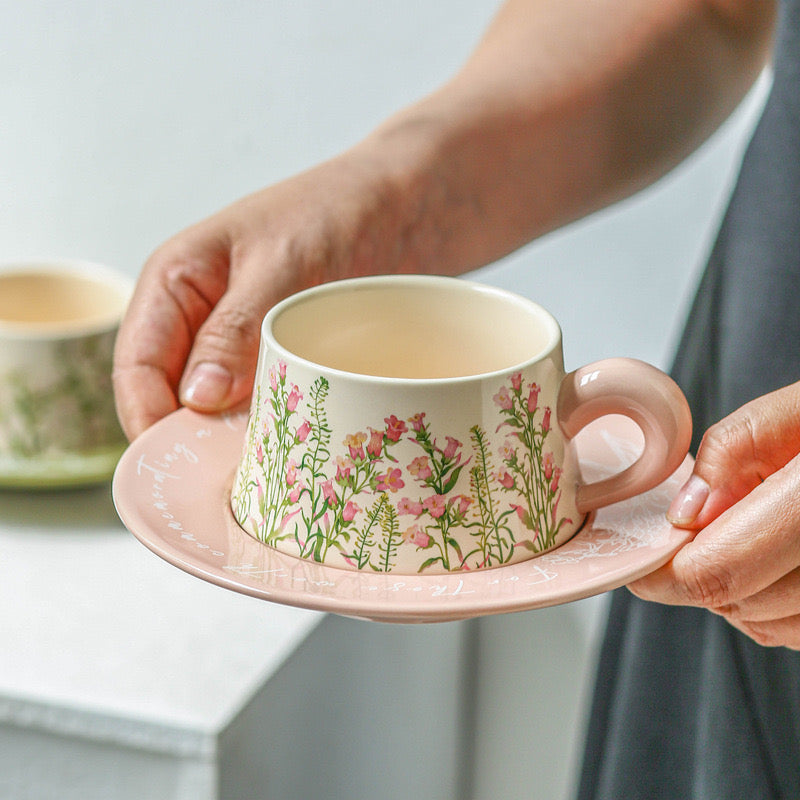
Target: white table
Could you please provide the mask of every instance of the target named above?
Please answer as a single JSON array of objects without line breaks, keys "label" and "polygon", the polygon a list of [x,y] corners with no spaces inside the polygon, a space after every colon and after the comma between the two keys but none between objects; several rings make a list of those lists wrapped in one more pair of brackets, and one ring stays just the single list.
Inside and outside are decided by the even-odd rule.
[{"label": "white table", "polygon": [[463,707],[457,701],[462,685],[467,627],[458,625],[414,627],[367,624],[254,600],[196,580],[150,554],[117,521],[107,486],[81,491],[32,493],[0,491],[0,799],[16,800],[119,798],[209,800],[213,798],[410,797],[460,797]]}]

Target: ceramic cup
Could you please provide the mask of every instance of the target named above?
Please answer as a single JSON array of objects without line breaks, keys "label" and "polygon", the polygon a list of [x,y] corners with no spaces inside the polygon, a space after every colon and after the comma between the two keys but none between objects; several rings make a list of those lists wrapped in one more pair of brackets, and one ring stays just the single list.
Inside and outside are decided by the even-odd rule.
[{"label": "ceramic cup", "polygon": [[[243,454],[234,477],[231,500],[234,516],[245,532],[286,553],[343,568],[409,574],[490,568],[534,557],[565,542],[579,530],[588,512],[653,488],[677,469],[687,453],[691,431],[690,411],[681,392],[670,378],[649,364],[629,359],[607,359],[564,375],[560,325],[543,307],[514,294],[459,279],[394,275],[334,282],[294,295],[275,306],[263,320],[258,368]],[[619,474],[596,483],[583,483],[571,440],[588,423],[605,414],[624,414],[638,422],[646,441],[640,459]]]},{"label": "ceramic cup", "polygon": [[132,290],[132,280],[104,266],[81,261],[54,260],[0,265],[0,480],[4,485],[41,486],[78,484],[108,478],[125,443],[115,412],[111,382],[112,355],[116,332]]}]

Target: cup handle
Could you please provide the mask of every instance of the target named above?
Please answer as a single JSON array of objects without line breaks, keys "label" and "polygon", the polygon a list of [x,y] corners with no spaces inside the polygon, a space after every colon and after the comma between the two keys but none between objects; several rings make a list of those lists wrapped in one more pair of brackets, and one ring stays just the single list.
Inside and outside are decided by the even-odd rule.
[{"label": "cup handle", "polygon": [[577,486],[576,505],[579,512],[584,513],[629,498],[653,488],[671,475],[682,463],[690,446],[692,427],[691,413],[687,401],[677,384],[666,374],[650,364],[630,358],[613,358],[592,363],[566,375],[560,387],[557,404],[557,419],[565,437],[570,439],[592,421],[609,414],[622,414],[632,419],[640,428],[644,436],[644,449],[640,457],[622,472],[605,479]]}]

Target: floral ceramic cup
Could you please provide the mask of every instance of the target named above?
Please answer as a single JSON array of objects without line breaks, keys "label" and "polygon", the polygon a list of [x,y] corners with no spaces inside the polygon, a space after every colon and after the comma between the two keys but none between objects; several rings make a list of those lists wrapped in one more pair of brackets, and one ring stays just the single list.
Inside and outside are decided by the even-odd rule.
[{"label": "floral ceramic cup", "polygon": [[37,486],[67,485],[107,478],[124,446],[124,438],[115,413],[111,383],[112,356],[116,331],[132,290],[132,281],[107,267],[80,261],[61,260],[0,265],[0,479],[4,485]]},{"label": "floral ceramic cup", "polygon": [[[394,275],[330,283],[298,294],[275,306],[263,320],[260,356],[244,450],[234,478],[231,500],[234,516],[244,530],[266,544],[297,557],[348,569],[414,574],[490,568],[534,557],[567,541],[579,530],[589,511],[648,490],[668,477],[681,463],[689,447],[691,424],[687,401],[669,377],[652,366],[629,359],[602,360],[564,376],[560,326],[544,308],[519,296],[459,279]],[[590,421],[614,412],[632,417],[642,429],[646,443],[641,458],[620,474],[594,484],[583,483],[570,440]]]}]

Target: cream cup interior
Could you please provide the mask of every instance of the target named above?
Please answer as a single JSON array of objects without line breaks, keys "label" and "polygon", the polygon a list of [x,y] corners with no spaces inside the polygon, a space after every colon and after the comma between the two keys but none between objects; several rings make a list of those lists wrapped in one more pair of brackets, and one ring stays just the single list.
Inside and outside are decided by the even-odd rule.
[{"label": "cream cup interior", "polygon": [[546,354],[560,341],[560,329],[550,314],[533,302],[506,292],[454,278],[404,277],[356,279],[326,285],[294,296],[275,307],[265,320],[264,333],[291,355],[327,368],[355,374],[396,379],[449,379],[486,374],[506,370]]},{"label": "cream cup interior", "polygon": [[5,268],[0,273],[0,331],[22,335],[43,336],[81,333],[112,328],[120,321],[128,302],[133,284],[126,278],[96,265],[60,265],[44,263]]}]

